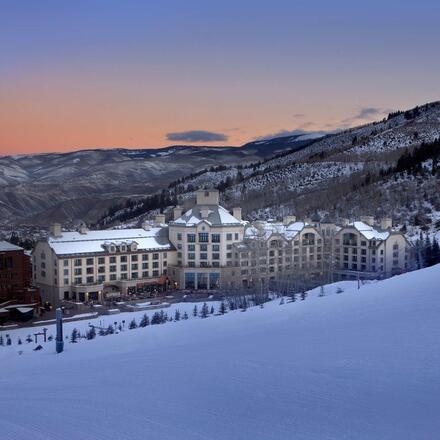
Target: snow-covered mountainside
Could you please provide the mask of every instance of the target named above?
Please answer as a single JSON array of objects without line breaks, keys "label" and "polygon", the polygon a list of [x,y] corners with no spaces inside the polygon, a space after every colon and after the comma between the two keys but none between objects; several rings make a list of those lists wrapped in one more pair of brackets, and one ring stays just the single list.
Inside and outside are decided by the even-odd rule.
[{"label": "snow-covered mountainside", "polygon": [[[324,216],[327,212],[335,221],[342,217],[357,218],[361,215],[391,216],[395,222],[408,228],[417,227],[416,234],[421,230],[434,232],[439,229],[440,203],[440,167],[437,163],[440,156],[440,143],[435,141],[440,138],[440,101],[406,111],[390,114],[387,119],[320,138],[302,148],[283,152],[273,157],[253,164],[213,168],[177,180],[170,185],[168,191],[174,201],[182,205],[190,205],[196,189],[216,187],[221,191],[221,203],[227,207],[242,206],[245,219],[277,218],[289,213],[305,218],[319,212]],[[109,216],[103,215],[101,225],[130,221],[133,225],[147,215],[151,204],[142,205],[142,201],[137,200],[133,207],[116,206]],[[430,154],[410,168],[397,168],[398,160],[408,152],[416,151],[424,143],[429,143]]]},{"label": "snow-covered mountainside", "polygon": [[47,226],[48,222],[57,220],[65,223],[75,219],[89,221],[93,220],[114,203],[127,197],[144,196],[166,187],[171,181],[207,167],[259,161],[286,150],[298,149],[310,144],[313,140],[297,135],[281,140],[265,141],[264,145],[252,142],[241,147],[210,147],[176,146],[159,149],[143,149],[139,150],[117,149],[86,150],[67,153],[60,153],[10,156],[0,157],[0,226],[5,223]]},{"label": "snow-covered mountainside", "polygon": [[[362,286],[359,290],[353,281],[324,287],[324,297],[314,291],[304,300],[281,304],[278,300],[245,311],[229,311],[226,315],[197,318],[134,329],[73,344],[67,343],[65,353],[55,355],[53,342],[45,344],[42,351],[33,352],[24,343],[21,356],[14,339],[21,330],[9,332],[14,341],[12,346],[0,347],[2,400],[0,418],[3,438],[18,440],[41,440],[65,438],[72,440],[145,439],[244,439],[261,440],[300,439],[308,440],[373,439],[435,439],[440,429],[438,410],[440,403],[440,352],[437,348],[440,335],[440,297],[438,289],[440,265]],[[108,318],[110,322],[119,319],[118,315]]]}]

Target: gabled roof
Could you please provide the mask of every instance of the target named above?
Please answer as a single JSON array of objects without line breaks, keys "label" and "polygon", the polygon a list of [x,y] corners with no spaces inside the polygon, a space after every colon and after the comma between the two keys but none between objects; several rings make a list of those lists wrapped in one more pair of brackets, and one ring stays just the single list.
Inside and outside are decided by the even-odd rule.
[{"label": "gabled roof", "polygon": [[354,221],[356,222],[350,223],[346,226],[353,227],[360,233],[368,240],[374,239],[379,240],[386,240],[390,235],[390,231],[381,231],[363,222],[359,221]]},{"label": "gabled roof", "polygon": [[83,234],[76,232],[63,232],[60,237],[49,236],[48,241],[49,245],[57,255],[68,255],[92,253],[97,253],[106,251],[105,247],[111,243],[115,244],[136,242],[138,250],[164,250],[172,248],[171,244],[168,239],[168,232],[167,227],[152,227],[150,230],[139,229],[125,229],[103,230],[88,231]]},{"label": "gabled roof", "polygon": [[[195,205],[194,207],[186,212],[180,217],[172,222],[170,223],[172,224],[190,226],[195,226],[204,221],[213,226],[230,226],[228,225],[239,226],[244,222],[231,215],[226,209],[218,205]],[[202,212],[205,211],[207,215],[202,218]]]},{"label": "gabled roof", "polygon": [[0,252],[7,251],[18,251],[23,250],[23,248],[15,245],[6,241],[0,241]]},{"label": "gabled roof", "polygon": [[267,222],[260,221],[249,226],[245,229],[245,238],[252,239],[263,239],[267,241],[273,236],[277,235],[283,238],[288,241],[292,240],[295,237],[306,227],[313,227],[313,226],[303,222],[293,222],[288,225],[283,224],[278,222],[277,223]]}]

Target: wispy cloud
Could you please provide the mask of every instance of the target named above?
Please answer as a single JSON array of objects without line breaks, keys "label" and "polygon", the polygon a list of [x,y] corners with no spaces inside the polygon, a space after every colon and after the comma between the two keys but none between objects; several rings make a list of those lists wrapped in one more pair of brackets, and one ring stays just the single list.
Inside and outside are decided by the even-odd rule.
[{"label": "wispy cloud", "polygon": [[[314,137],[324,136],[327,133],[323,131],[307,131],[303,129],[301,129],[287,130],[283,129],[276,132],[261,136],[258,137],[254,140],[265,140],[272,139],[280,137],[297,136],[306,135]],[[310,125],[312,125],[311,122]]]},{"label": "wispy cloud", "polygon": [[345,128],[350,127],[356,124],[374,120],[381,119],[389,113],[393,111],[392,109],[377,107],[360,107],[355,114],[342,120],[341,123],[341,128]]},{"label": "wispy cloud", "polygon": [[187,142],[193,143],[200,142],[223,142],[228,140],[228,136],[222,133],[218,133],[202,130],[188,130],[190,131],[166,133],[166,139],[170,141]]}]

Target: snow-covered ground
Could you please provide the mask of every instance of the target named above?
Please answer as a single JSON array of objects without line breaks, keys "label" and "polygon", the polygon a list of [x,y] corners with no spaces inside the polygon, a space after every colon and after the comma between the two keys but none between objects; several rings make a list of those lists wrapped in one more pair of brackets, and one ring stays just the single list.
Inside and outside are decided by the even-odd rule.
[{"label": "snow-covered ground", "polygon": [[[18,356],[16,346],[0,348],[2,402],[0,406],[0,422],[2,439],[130,440],[135,439],[265,439],[436,439],[440,430],[438,411],[440,404],[440,313],[440,265],[383,281],[364,285],[359,291],[355,282],[326,286],[323,298],[316,289],[306,300],[280,305],[278,300],[243,312],[237,311],[205,319],[197,318],[122,332],[66,346],[65,353],[55,355],[53,343],[39,352],[25,351]],[[338,286],[344,292],[335,294]]]}]

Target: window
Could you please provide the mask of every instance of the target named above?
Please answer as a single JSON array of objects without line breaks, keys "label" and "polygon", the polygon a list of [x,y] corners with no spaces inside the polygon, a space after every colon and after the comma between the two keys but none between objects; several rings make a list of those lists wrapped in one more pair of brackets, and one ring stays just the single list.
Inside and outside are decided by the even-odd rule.
[{"label": "window", "polygon": [[74,270],[74,274],[77,275],[82,275],[82,270],[81,268],[77,268]]},{"label": "window", "polygon": [[94,259],[92,258],[87,258],[86,260],[86,264],[89,266],[94,264]]},{"label": "window", "polygon": [[159,258],[159,254],[157,253],[153,253],[153,260],[158,260]]},{"label": "window", "polygon": [[65,276],[68,276],[69,274],[69,270],[68,269],[64,269],[64,271],[63,272]]},{"label": "window", "polygon": [[190,260],[194,260],[195,258],[195,253],[188,253],[188,259]]},{"label": "window", "polygon": [[201,244],[200,247],[200,251],[203,252],[207,252],[208,248],[208,245],[206,244]]},{"label": "window", "polygon": [[120,259],[121,264],[123,261],[124,263],[127,262],[127,256],[121,256]]},{"label": "window", "polygon": [[116,279],[116,274],[110,274],[110,281],[115,281]]},{"label": "window", "polygon": [[190,243],[195,243],[196,239],[196,238],[195,234],[191,233],[192,234],[187,234],[187,241]]},{"label": "window", "polygon": [[133,262],[134,261],[138,261],[138,255],[131,255],[131,261]]},{"label": "window", "polygon": [[133,279],[137,279],[138,277],[138,272],[132,272],[131,277]]},{"label": "window", "polygon": [[103,283],[101,282],[105,282],[105,275],[99,275],[98,278],[98,282]]},{"label": "window", "polygon": [[82,264],[82,260],[80,259],[75,259],[74,261],[74,265],[77,266],[81,266]]},{"label": "window", "polygon": [[158,277],[159,275],[159,271],[157,270],[153,270],[153,277]]},{"label": "window", "polygon": [[217,252],[220,250],[220,246],[218,245],[212,245],[212,251]]},{"label": "window", "polygon": [[88,276],[86,280],[88,281],[86,282],[90,284],[94,282],[94,277],[92,276]]},{"label": "window", "polygon": [[82,279],[81,277],[77,277],[74,279],[74,283],[77,284],[81,284],[82,280]]},{"label": "window", "polygon": [[159,266],[159,262],[153,262],[152,267],[154,268],[158,268]]},{"label": "window", "polygon": [[92,267],[87,267],[86,272],[88,274],[93,274],[94,272],[94,268]]},{"label": "window", "polygon": [[207,260],[207,253],[201,253],[200,255],[200,259],[203,260]]},{"label": "window", "polygon": [[198,234],[199,238],[199,242],[209,242],[209,234],[207,233],[200,233]]},{"label": "window", "polygon": [[142,257],[142,261],[148,261],[148,254],[143,254]]},{"label": "window", "polygon": [[147,271],[143,271],[142,274],[142,278],[148,278],[149,276],[149,272]]},{"label": "window", "polygon": [[110,272],[116,272],[116,266],[115,265],[111,265],[109,269],[110,269]]},{"label": "window", "polygon": [[239,234],[237,233],[235,233],[235,240],[239,240]]},{"label": "window", "polygon": [[131,269],[133,270],[137,270],[138,268],[138,264],[136,263],[132,263]]},{"label": "window", "polygon": [[69,264],[69,260],[63,260],[63,263],[66,268]]},{"label": "window", "polygon": [[177,240],[181,241],[182,239],[182,233],[177,233]]},{"label": "window", "polygon": [[127,266],[128,265],[124,264],[120,266],[120,270],[123,271],[127,271]]},{"label": "window", "polygon": [[220,234],[212,234],[211,237],[212,242],[215,243],[220,243]]},{"label": "window", "polygon": [[111,256],[109,260],[110,262],[110,264],[115,264],[116,262],[116,258],[115,256]]},{"label": "window", "polygon": [[365,241],[361,241],[361,246],[367,246],[367,242]]},{"label": "window", "polygon": [[142,269],[145,270],[149,268],[149,267],[148,263],[142,263]]},{"label": "window", "polygon": [[98,269],[98,273],[105,273],[105,266],[99,266]]},{"label": "window", "polygon": [[99,257],[98,260],[98,264],[103,265],[101,264],[105,264],[105,257]]},{"label": "window", "polygon": [[122,280],[126,280],[127,278],[127,273],[121,273],[120,279]]},{"label": "window", "polygon": [[226,233],[226,237],[227,241],[231,241],[232,239],[232,233],[228,233],[227,235]]},{"label": "window", "polygon": [[69,284],[69,279],[68,278],[64,278],[63,282],[64,280],[64,285],[65,285]]}]

